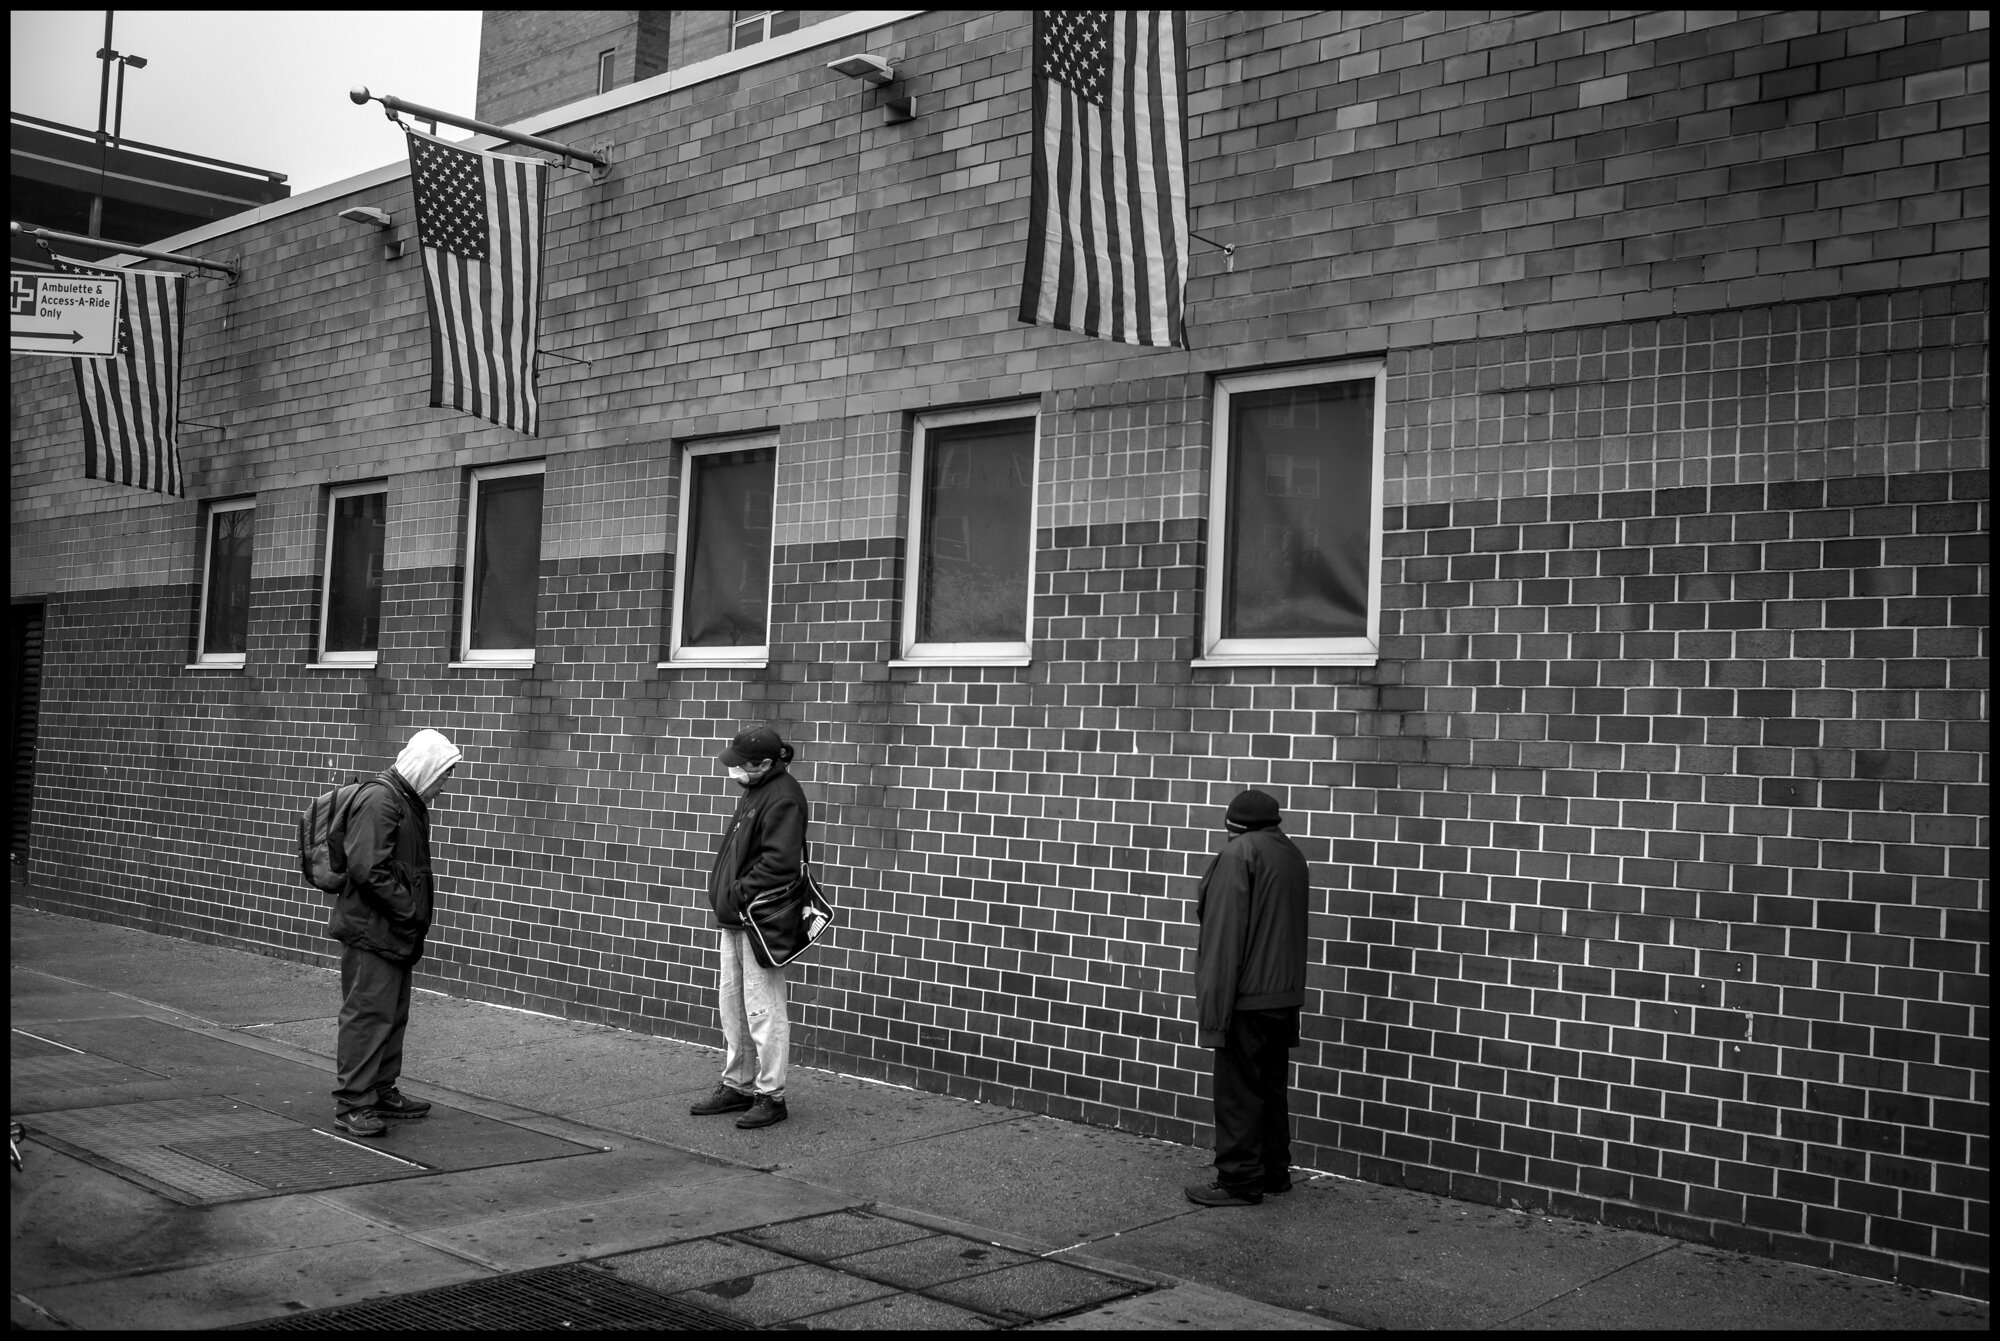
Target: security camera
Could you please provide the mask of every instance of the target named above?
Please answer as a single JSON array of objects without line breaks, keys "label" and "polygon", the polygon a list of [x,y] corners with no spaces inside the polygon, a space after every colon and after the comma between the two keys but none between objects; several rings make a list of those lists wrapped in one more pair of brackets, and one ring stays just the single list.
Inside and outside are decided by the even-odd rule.
[{"label": "security camera", "polygon": [[880,86],[893,82],[895,78],[894,68],[881,58],[867,54],[857,54],[829,62],[826,67],[847,76],[863,80],[871,85]]}]

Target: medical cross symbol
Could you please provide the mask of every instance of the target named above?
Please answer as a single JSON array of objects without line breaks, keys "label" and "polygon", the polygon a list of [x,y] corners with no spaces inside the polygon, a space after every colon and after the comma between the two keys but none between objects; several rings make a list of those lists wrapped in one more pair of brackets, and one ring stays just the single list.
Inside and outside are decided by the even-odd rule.
[{"label": "medical cross symbol", "polygon": [[416,198],[419,203],[418,232],[422,246],[442,248],[478,262],[488,260],[488,233],[486,191],[479,154],[415,137]]},{"label": "medical cross symbol", "polygon": [[10,316],[34,316],[36,312],[38,283],[35,276],[13,275],[10,279]]}]

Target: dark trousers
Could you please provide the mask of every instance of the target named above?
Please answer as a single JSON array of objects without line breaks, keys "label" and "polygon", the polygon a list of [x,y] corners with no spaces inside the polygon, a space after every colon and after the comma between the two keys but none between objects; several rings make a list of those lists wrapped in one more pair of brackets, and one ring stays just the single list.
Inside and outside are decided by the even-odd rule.
[{"label": "dark trousers", "polygon": [[1259,1190],[1287,1179],[1290,1163],[1288,1096],[1289,1048],[1299,1040],[1297,1009],[1240,1011],[1234,1012],[1223,1046],[1215,1050],[1213,1101],[1215,1123],[1217,1184],[1231,1190]]},{"label": "dark trousers", "polygon": [[336,1054],[338,1087],[333,1092],[337,1113],[369,1108],[400,1079],[404,1040],[410,1009],[412,969],[392,963],[367,949],[345,945],[341,967],[343,1002],[339,1015]]}]

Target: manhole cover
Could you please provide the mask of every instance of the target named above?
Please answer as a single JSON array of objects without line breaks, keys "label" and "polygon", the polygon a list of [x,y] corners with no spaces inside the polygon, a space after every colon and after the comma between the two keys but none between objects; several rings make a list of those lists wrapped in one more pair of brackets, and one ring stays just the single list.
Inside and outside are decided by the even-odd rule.
[{"label": "manhole cover", "polygon": [[590,1265],[568,1264],[476,1280],[409,1294],[293,1314],[289,1316],[238,1325],[226,1330],[537,1330],[580,1331],[593,1329],[756,1330],[750,1324],[655,1293]]},{"label": "manhole cover", "polygon": [[293,1128],[171,1144],[163,1147],[273,1190],[302,1190],[387,1180],[431,1172],[424,1166],[308,1128]]}]

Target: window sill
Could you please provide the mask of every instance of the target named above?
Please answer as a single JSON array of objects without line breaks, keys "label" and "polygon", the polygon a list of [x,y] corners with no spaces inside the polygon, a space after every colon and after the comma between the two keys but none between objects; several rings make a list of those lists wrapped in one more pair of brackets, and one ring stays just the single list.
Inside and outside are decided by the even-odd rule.
[{"label": "window sill", "polygon": [[183,667],[184,670],[193,671],[222,672],[243,672],[246,668],[246,662],[241,660],[227,662],[213,661],[191,663]]},{"label": "window sill", "polygon": [[1020,657],[998,656],[992,657],[954,656],[935,658],[896,658],[886,662],[889,668],[1015,667],[1027,667],[1034,664],[1033,657]]},{"label": "window sill", "polygon": [[1272,654],[1195,658],[1188,664],[1195,669],[1210,669],[1317,666],[1346,666],[1373,667],[1380,663],[1379,653],[1355,654]]},{"label": "window sill", "polygon": [[750,659],[663,661],[656,663],[656,669],[662,671],[697,671],[713,669],[768,669],[769,663],[767,659]]},{"label": "window sill", "polygon": [[511,670],[532,669],[536,663],[532,658],[525,660],[502,660],[454,661],[447,664],[447,669],[462,670]]},{"label": "window sill", "polygon": [[315,661],[306,663],[306,669],[324,671],[374,671],[378,666],[378,659],[373,658],[363,661]]}]

